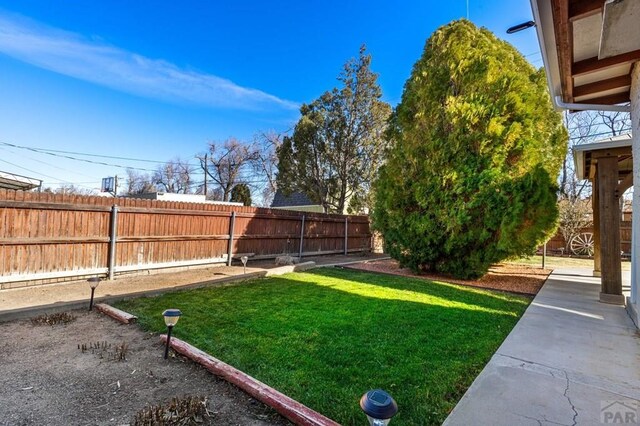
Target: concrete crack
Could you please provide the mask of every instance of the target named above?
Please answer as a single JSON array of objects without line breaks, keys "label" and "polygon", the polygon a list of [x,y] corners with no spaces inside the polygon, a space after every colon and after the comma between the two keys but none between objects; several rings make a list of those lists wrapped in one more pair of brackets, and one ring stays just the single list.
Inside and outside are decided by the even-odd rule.
[{"label": "concrete crack", "polygon": [[565,370],[564,372],[566,380],[566,387],[563,395],[567,400],[569,403],[574,414],[572,419],[573,423],[572,426],[576,426],[577,425],[577,421],[578,413],[569,396],[568,397],[569,386],[570,388],[570,383],[568,375]]},{"label": "concrete crack", "polygon": [[542,422],[539,419],[532,417],[520,414],[518,414],[522,417],[528,419],[533,420],[537,422],[539,426],[543,426]]}]

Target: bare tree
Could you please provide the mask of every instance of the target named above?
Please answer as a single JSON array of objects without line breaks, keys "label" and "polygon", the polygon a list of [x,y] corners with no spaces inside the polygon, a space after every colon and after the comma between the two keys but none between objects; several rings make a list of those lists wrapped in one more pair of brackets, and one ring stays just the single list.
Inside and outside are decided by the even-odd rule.
[{"label": "bare tree", "polygon": [[229,201],[232,188],[239,183],[248,183],[248,178],[247,173],[251,173],[251,167],[257,156],[257,154],[254,146],[242,142],[235,138],[230,138],[222,143],[210,143],[207,155],[197,156],[205,173],[205,179],[211,179],[221,190],[221,195],[222,201]]},{"label": "bare tree", "polygon": [[168,193],[182,193],[186,194],[191,192],[193,168],[188,162],[184,161],[179,158],[175,158],[175,159],[166,163],[159,167],[153,175],[153,183],[159,188]]},{"label": "bare tree", "polygon": [[594,111],[583,111],[574,113],[565,112],[564,117],[565,125],[569,133],[569,150],[565,158],[558,181],[560,189],[560,198],[567,199],[578,199],[590,196],[591,190],[590,182],[580,179],[575,173],[573,155],[575,146],[587,143],[591,143],[604,138],[621,135],[630,131],[630,113]]},{"label": "bare tree", "polygon": [[153,178],[148,174],[139,172],[133,169],[126,169],[127,178],[126,195],[131,195],[152,192],[156,190],[155,186],[153,182]]},{"label": "bare tree", "polygon": [[278,160],[277,149],[282,143],[283,135],[272,131],[259,133],[254,139],[255,157],[252,163],[255,181],[261,183],[262,197],[262,205],[266,207],[270,205],[277,190],[277,182],[276,178],[278,167]]},{"label": "bare tree", "polygon": [[629,112],[612,112],[598,111],[597,114],[600,119],[605,130],[612,134],[610,136],[617,136],[622,134],[627,133],[631,130],[631,121]]},{"label": "bare tree", "polygon": [[559,219],[559,229],[565,241],[568,252],[571,240],[585,228],[592,226],[593,222],[592,209],[590,200],[586,199],[572,198],[565,198],[558,201]]},{"label": "bare tree", "polygon": [[41,192],[48,193],[58,194],[73,195],[80,195],[84,196],[95,195],[99,192],[94,189],[80,187],[76,185],[72,184],[62,184],[57,188],[46,187]]}]

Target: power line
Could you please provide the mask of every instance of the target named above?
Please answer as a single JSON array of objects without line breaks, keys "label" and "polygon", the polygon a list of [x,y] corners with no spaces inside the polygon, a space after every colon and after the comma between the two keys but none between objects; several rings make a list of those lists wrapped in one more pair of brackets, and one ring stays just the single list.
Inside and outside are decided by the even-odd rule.
[{"label": "power line", "polygon": [[[0,161],[23,170],[25,170],[31,173],[46,177],[58,181],[58,183],[72,184],[74,183],[64,180],[39,172],[18,165],[2,159],[0,159]],[[81,185],[77,185],[89,189],[93,189],[95,188],[91,188]]]},{"label": "power line", "polygon": [[[27,156],[24,156],[24,158],[43,164],[47,166],[55,168],[65,172],[77,174],[90,178],[94,178],[94,176],[87,175],[76,171],[71,171],[55,165]],[[4,150],[11,153],[15,155],[20,155],[16,153],[16,152],[6,148],[0,147],[0,149]]]},{"label": "power line", "polygon": [[34,148],[23,146],[18,145],[5,142],[0,142],[0,144],[17,148],[22,149],[28,150],[39,153],[61,158],[71,159],[71,160],[84,162],[92,164],[128,169],[140,170],[141,171],[155,172],[155,170],[136,167],[125,166],[117,164],[103,162],[85,159],[73,157],[69,155],[64,155],[53,152],[50,152]]},{"label": "power line", "polygon": [[[0,144],[22,149],[29,150],[40,153],[62,154],[77,155],[99,158],[113,159],[129,161],[143,162],[159,164],[170,164],[171,162],[127,157],[105,155],[99,154],[95,154],[72,151],[58,150],[43,148],[31,147],[25,146],[4,142],[0,142]],[[189,164],[192,165],[197,165],[195,164]]]},{"label": "power line", "polygon": [[630,127],[628,128],[624,128],[617,131],[618,134],[614,135],[612,131],[610,131],[599,133],[585,135],[581,136],[577,136],[569,138],[569,140],[586,139],[588,138],[607,135],[612,137],[621,136],[625,135],[631,132],[632,128]]}]

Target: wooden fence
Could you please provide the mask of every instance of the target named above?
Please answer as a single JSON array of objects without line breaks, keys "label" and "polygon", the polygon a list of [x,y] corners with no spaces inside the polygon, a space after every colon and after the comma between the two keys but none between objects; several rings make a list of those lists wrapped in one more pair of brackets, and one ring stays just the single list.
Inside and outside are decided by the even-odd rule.
[{"label": "wooden fence", "polygon": [[116,274],[143,270],[230,262],[234,254],[254,253],[252,259],[273,258],[279,255],[306,256],[371,250],[371,237],[368,217],[335,215],[257,208],[119,198],[93,197],[0,190],[0,289],[18,286],[17,282],[40,280],[57,280],[99,275],[112,277]]},{"label": "wooden fence", "polygon": [[[620,241],[621,251],[625,256],[629,256],[631,252],[631,236],[632,236],[630,216],[625,216],[626,220],[620,221]],[[555,236],[550,239],[547,243],[547,250],[553,254],[572,254],[570,248],[567,250],[568,242],[563,237],[559,229]],[[581,233],[589,233],[593,234],[593,227],[589,227],[582,229]],[[538,251],[542,251],[542,247],[538,247]]]}]

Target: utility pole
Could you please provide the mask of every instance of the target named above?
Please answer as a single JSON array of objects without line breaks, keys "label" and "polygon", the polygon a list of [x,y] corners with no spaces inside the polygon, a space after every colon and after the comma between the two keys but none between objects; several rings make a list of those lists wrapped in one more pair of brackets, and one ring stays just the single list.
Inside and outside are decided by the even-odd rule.
[{"label": "utility pole", "polygon": [[204,192],[205,198],[206,200],[207,192],[207,186],[208,166],[208,154],[205,154],[204,159]]},{"label": "utility pole", "polygon": [[119,176],[115,175],[114,182],[114,197],[117,197],[118,185],[118,177]]}]

